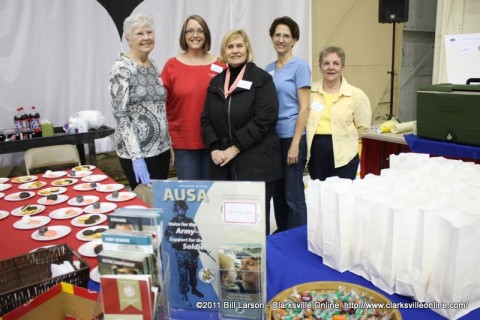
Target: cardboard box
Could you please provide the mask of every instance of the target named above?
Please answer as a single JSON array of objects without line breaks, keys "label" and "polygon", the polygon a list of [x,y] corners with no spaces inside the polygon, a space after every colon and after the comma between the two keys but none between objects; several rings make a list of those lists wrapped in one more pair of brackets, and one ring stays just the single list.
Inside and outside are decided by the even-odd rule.
[{"label": "cardboard box", "polygon": [[62,282],[47,291],[34,298],[27,303],[15,309],[1,317],[0,320],[63,320],[67,319],[72,320],[76,319],[83,320],[97,319],[103,313],[101,300],[98,292],[90,291],[84,288],[75,286],[68,283]]}]

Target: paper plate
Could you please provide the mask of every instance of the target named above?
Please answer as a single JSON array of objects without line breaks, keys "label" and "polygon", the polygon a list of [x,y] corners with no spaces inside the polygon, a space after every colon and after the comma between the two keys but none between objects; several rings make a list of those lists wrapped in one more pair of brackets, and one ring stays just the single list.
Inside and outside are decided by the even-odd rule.
[{"label": "paper plate", "polygon": [[132,208],[141,209],[148,208],[147,206],[139,205],[133,205],[129,206],[125,206],[125,208]]},{"label": "paper plate", "polygon": [[[97,213],[93,213],[95,214],[86,214],[75,217],[71,222],[72,225],[78,227],[84,227],[95,226],[100,224],[107,220],[107,216],[103,214]],[[93,216],[98,216],[98,218],[93,220]]]},{"label": "paper plate", "polygon": [[96,187],[96,190],[100,192],[109,192],[118,191],[124,188],[125,186],[122,184],[101,184]]},{"label": "paper plate", "polygon": [[[102,225],[103,226],[98,225],[97,226],[93,226],[81,229],[81,230],[77,232],[76,237],[78,240],[85,241],[91,241],[101,239],[101,234],[107,230],[108,230],[108,226]],[[91,232],[89,231],[93,231],[93,233]]]},{"label": "paper plate", "polygon": [[15,183],[24,183],[33,181],[38,179],[38,177],[36,176],[20,176],[18,177],[12,178],[11,181]]},{"label": "paper plate", "polygon": [[79,179],[71,178],[66,178],[64,179],[58,179],[52,182],[51,185],[56,186],[66,186],[74,184],[79,181],[77,180]]},{"label": "paper plate", "polygon": [[95,268],[91,270],[89,275],[91,280],[98,283],[100,282],[100,274],[98,270],[98,266],[96,267]]},{"label": "paper plate", "polygon": [[47,224],[51,221],[51,218],[46,216],[36,216],[38,217],[33,217],[31,218],[29,223],[24,223],[21,219],[14,223],[13,226],[14,228],[19,229],[25,230],[28,229],[35,229]]},{"label": "paper plate", "polygon": [[65,171],[47,171],[41,176],[44,178],[57,178],[65,176],[68,173]]},{"label": "paper plate", "polygon": [[108,176],[99,174],[101,175],[92,175],[85,177],[84,176],[81,180],[84,182],[97,182],[105,180],[109,177]]},{"label": "paper plate", "polygon": [[[18,192],[10,194],[4,197],[4,200],[11,201],[23,201],[32,198],[34,195],[35,197],[35,192],[25,191],[21,191],[23,192]],[[26,195],[28,192],[28,196],[26,196],[22,198],[20,196],[21,193],[23,193]]]},{"label": "paper plate", "polygon": [[108,201],[115,202],[119,202],[128,201],[135,198],[136,196],[137,195],[133,192],[119,192],[118,197],[114,198],[112,194],[107,195],[106,200]]},{"label": "paper plate", "polygon": [[4,197],[5,194],[1,192],[0,193],[0,199]]},{"label": "paper plate", "polygon": [[83,209],[79,207],[66,207],[58,209],[57,209],[53,211],[48,216],[54,219],[70,219],[75,217],[78,216],[83,213]]},{"label": "paper plate", "polygon": [[0,191],[4,191],[12,187],[12,185],[10,184],[3,183],[1,184],[0,185]]},{"label": "paper plate", "polygon": [[19,189],[24,190],[30,190],[37,189],[41,188],[47,184],[47,183],[43,181],[40,181],[36,180],[38,181],[29,182],[22,184],[19,187]]},{"label": "paper plate", "polygon": [[[277,319],[275,315],[285,314],[285,309],[279,308],[274,308],[280,302],[294,301],[299,302],[303,300],[295,301],[300,297],[291,298],[292,294],[297,293],[301,294],[305,292],[309,294],[314,291],[319,294],[334,294],[341,288],[347,292],[355,292],[365,297],[365,302],[380,303],[386,304],[391,301],[383,295],[375,291],[365,287],[351,283],[343,282],[309,282],[296,285],[281,292],[274,297],[267,305],[267,320],[272,320]],[[380,312],[384,312],[388,314],[390,320],[401,320],[402,318],[398,309],[376,309]],[[315,300],[310,302],[315,303]]]},{"label": "paper plate", "polygon": [[56,200],[52,200],[47,198],[48,196],[40,198],[37,202],[38,203],[44,205],[55,205],[66,201],[70,198],[66,195],[60,194],[61,195],[57,195],[57,199]]},{"label": "paper plate", "polygon": [[21,217],[25,215],[29,215],[32,216],[40,213],[44,211],[46,207],[42,205],[36,204],[29,204],[22,206],[15,209],[10,212],[12,215]]},{"label": "paper plate", "polygon": [[69,205],[74,206],[86,206],[92,204],[97,201],[99,200],[99,198],[98,196],[90,195],[84,195],[86,196],[81,196],[83,197],[83,201],[79,202],[78,203],[77,196],[70,198],[70,200],[68,202]]},{"label": "paper plate", "polygon": [[96,168],[96,166],[92,165],[82,165],[74,167],[71,169],[74,171],[90,171]]},{"label": "paper plate", "polygon": [[68,173],[68,177],[80,178],[88,176],[93,174],[93,172],[88,170],[83,170],[85,171],[70,171],[72,172]]},{"label": "paper plate", "polygon": [[105,202],[101,202],[100,204],[100,208],[96,209],[93,206],[93,204],[86,207],[85,207],[84,211],[87,213],[96,214],[100,213],[101,214],[106,213],[112,211],[117,208],[117,205],[113,203]]},{"label": "paper plate", "polygon": [[79,191],[86,191],[95,190],[96,188],[97,187],[92,187],[91,188],[90,183],[81,183],[74,186],[73,189]]},{"label": "paper plate", "polygon": [[50,236],[49,235],[43,236],[39,235],[39,230],[34,231],[31,236],[33,240],[42,241],[49,241],[58,239],[63,237],[67,235],[71,232],[71,228],[67,226],[59,225],[55,225],[57,226],[48,226],[48,230],[53,232],[54,230],[55,234]]},{"label": "paper plate", "polygon": [[89,257],[96,257],[97,255],[97,253],[95,253],[95,248],[102,245],[102,240],[100,239],[96,239],[98,240],[93,240],[85,243],[81,245],[78,249],[78,253],[84,256]]},{"label": "paper plate", "polygon": [[40,190],[36,193],[39,195],[45,196],[55,194],[61,194],[66,192],[67,190],[67,188],[63,187],[48,187],[50,188],[45,188],[41,190]]},{"label": "paper plate", "polygon": [[0,184],[2,184],[10,180],[9,179],[9,178],[4,177],[0,177]]},{"label": "paper plate", "polygon": [[0,210],[0,220],[4,219],[4,218],[8,217],[9,213],[9,212],[4,210]]}]

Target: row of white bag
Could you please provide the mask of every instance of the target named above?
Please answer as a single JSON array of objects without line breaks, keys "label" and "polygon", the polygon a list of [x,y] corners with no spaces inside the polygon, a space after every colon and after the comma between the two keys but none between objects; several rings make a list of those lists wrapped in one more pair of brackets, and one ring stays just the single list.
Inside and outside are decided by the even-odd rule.
[{"label": "row of white bag", "polygon": [[322,182],[318,180],[309,181],[307,189],[308,229],[308,249],[323,257],[323,263],[341,272],[348,270],[365,278],[384,291],[413,297],[416,301],[439,302],[468,302],[466,309],[438,309],[434,311],[450,319],[455,319],[480,306],[480,183],[480,165],[441,158],[430,158],[426,155],[409,153],[390,157],[390,169],[383,170],[380,176],[368,175],[363,179],[353,181],[334,177]]}]

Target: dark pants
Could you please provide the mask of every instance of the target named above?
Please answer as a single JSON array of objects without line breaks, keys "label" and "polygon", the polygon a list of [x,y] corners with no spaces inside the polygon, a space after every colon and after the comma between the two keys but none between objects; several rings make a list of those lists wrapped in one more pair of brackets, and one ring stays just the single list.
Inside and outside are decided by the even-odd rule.
[{"label": "dark pants", "polygon": [[[151,179],[159,179],[157,180],[167,179],[168,177],[170,158],[170,149],[159,155],[153,157],[145,158],[145,160]],[[131,159],[125,159],[119,157],[120,164],[129,182],[131,190],[134,190],[137,185],[139,184],[136,180]]]},{"label": "dark pants", "polygon": [[283,177],[277,182],[273,199],[275,216],[277,227],[277,232],[279,232],[306,224],[307,222],[307,215],[303,177],[306,161],[306,155],[307,151],[305,134],[300,140],[299,149],[298,163],[293,165],[287,165],[288,151],[291,145],[292,138],[280,138],[283,175]]},{"label": "dark pants", "polygon": [[358,154],[346,165],[335,169],[332,139],[331,135],[315,135],[313,139],[310,151],[310,159],[308,163],[308,167],[309,173],[312,179],[318,179],[322,181],[329,177],[336,176],[343,178],[354,180],[357,174],[359,163],[359,158]]},{"label": "dark pants", "polygon": [[198,252],[194,251],[176,250],[175,253],[177,261],[177,265],[179,274],[179,289],[180,293],[185,294],[189,293],[189,285],[192,289],[196,289],[197,283],[197,275],[196,277]]}]

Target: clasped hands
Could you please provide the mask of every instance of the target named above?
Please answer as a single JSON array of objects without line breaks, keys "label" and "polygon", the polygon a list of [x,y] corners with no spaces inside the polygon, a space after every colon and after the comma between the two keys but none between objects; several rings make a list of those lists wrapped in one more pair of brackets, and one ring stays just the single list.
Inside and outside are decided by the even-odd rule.
[{"label": "clasped hands", "polygon": [[239,153],[239,149],[235,146],[232,146],[224,150],[213,150],[211,153],[212,161],[217,165],[224,166],[230,162]]}]

